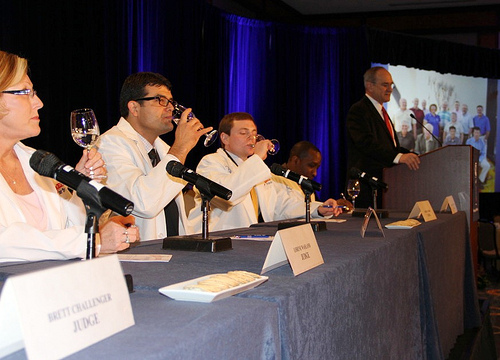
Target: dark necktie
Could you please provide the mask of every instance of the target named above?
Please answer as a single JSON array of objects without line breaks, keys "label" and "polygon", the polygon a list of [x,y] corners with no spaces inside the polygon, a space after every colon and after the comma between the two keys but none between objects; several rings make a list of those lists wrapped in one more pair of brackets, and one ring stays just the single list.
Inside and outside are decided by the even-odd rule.
[{"label": "dark necktie", "polygon": [[[166,219],[166,224],[167,236],[175,236],[179,235],[179,211],[174,198],[170,203],[165,206],[164,211]],[[151,160],[151,161],[154,168],[160,161],[160,157],[157,151],[154,147],[148,154]]]}]

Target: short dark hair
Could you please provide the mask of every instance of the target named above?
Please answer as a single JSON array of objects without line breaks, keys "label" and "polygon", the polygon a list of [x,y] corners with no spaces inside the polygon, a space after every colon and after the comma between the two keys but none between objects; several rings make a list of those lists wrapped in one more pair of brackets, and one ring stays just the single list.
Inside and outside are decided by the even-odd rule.
[{"label": "short dark hair", "polygon": [[127,118],[129,114],[128,102],[140,98],[145,97],[146,93],[145,86],[164,86],[171,91],[172,87],[170,81],[160,74],[151,72],[140,72],[129,75],[125,80],[121,88],[119,104],[120,108],[120,113],[122,117]]},{"label": "short dark hair", "polygon": [[477,131],[475,130],[480,131],[482,130],[478,127],[476,126],[475,126],[472,128],[472,132]]},{"label": "short dark hair", "polygon": [[297,156],[300,160],[308,156],[310,150],[320,153],[320,151],[313,143],[303,140],[305,141],[300,141],[293,146],[290,151],[288,161],[290,161],[293,156]]},{"label": "short dark hair", "polygon": [[[221,120],[219,124],[219,129],[218,127],[219,134],[226,133],[224,134],[230,135],[230,132],[233,126],[234,121],[237,120],[250,120],[255,122],[253,117],[251,114],[244,112],[234,112],[232,113],[226,114]],[[221,145],[224,149],[224,145],[221,141]]]},{"label": "short dark hair", "polygon": [[454,130],[456,130],[456,127],[454,126],[450,126],[449,129],[449,131],[453,129]]}]

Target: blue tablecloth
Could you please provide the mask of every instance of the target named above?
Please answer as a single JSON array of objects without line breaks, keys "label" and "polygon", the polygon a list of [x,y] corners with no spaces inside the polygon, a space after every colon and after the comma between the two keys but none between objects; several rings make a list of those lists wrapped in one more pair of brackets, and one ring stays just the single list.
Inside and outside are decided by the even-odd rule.
[{"label": "blue tablecloth", "polygon": [[[186,358],[341,359],[441,359],[447,356],[457,336],[463,333],[464,328],[479,326],[480,320],[472,272],[465,214],[459,213],[454,215],[439,214],[438,219],[409,230],[385,230],[385,239],[375,229],[375,221],[371,222],[367,236],[363,239],[360,234],[361,219],[350,218],[344,223],[328,223],[328,231],[315,233],[326,264],[295,277],[287,264],[268,273],[269,280],[255,289],[211,304],[203,304],[173,301],[157,293],[161,287],[208,274],[240,269],[260,273],[270,242],[233,240],[233,250],[217,253],[203,253],[161,250],[161,241],[148,242],[129,251],[137,253],[168,253],[174,255],[170,263],[122,263],[124,272],[133,275],[136,292],[131,297],[136,322],[135,326],[74,355],[81,359],[99,356],[109,358]],[[0,281],[8,275],[55,264],[53,261],[34,264],[0,266]],[[254,233],[274,234],[277,226],[268,224],[256,228],[224,232],[234,234]],[[25,354],[19,351],[11,358],[22,358]],[[394,219],[382,219],[384,225]]]}]

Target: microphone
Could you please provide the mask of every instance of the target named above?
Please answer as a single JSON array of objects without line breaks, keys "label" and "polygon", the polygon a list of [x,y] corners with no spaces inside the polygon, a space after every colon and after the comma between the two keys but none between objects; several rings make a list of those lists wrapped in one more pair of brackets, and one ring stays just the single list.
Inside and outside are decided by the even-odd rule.
[{"label": "microphone", "polygon": [[229,200],[232,195],[232,191],[216,183],[186,167],[178,161],[172,160],[167,163],[166,170],[172,176],[181,178],[190,183],[196,186],[200,192],[206,195],[217,196],[225,200]]},{"label": "microphone", "polygon": [[443,146],[441,141],[430,131],[428,130],[422,122],[417,119],[413,113],[411,113],[410,116],[412,118],[419,124],[421,125],[424,130],[431,134],[432,137],[439,143],[441,147]]},{"label": "microphone", "polygon": [[121,215],[126,216],[132,212],[134,207],[133,203],[107,187],[77,171],[72,167],[64,163],[53,154],[47,151],[42,150],[38,150],[30,157],[30,165],[32,169],[42,176],[51,177],[77,191],[77,193],[82,199],[87,200],[87,197],[96,201],[101,206],[114,211]]},{"label": "microphone", "polygon": [[370,175],[358,169],[353,167],[350,171],[349,174],[350,178],[353,178],[362,180],[366,182],[371,186],[375,188],[388,189],[388,185],[377,178]]},{"label": "microphone", "polygon": [[320,183],[316,182],[294,172],[288,169],[284,169],[281,165],[275,163],[272,164],[270,169],[273,174],[284,177],[296,182],[300,185],[306,190],[312,192],[321,190],[322,186]]}]

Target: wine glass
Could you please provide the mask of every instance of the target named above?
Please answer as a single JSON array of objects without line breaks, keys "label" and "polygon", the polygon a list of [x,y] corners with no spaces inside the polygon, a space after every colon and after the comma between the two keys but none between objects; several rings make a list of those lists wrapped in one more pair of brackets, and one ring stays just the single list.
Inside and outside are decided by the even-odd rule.
[{"label": "wine glass", "polygon": [[87,149],[89,151],[94,146],[98,139],[100,132],[98,124],[93,110],[85,108],[72,111],[70,116],[70,120],[71,132],[73,140],[80,146]]},{"label": "wine glass", "polygon": [[[180,119],[182,114],[187,108],[184,106],[176,102],[172,101],[174,108],[172,112],[172,121],[177,125]],[[218,136],[218,131],[215,129],[210,132],[206,134],[205,133],[204,147],[208,147],[213,144],[216,140]],[[187,117],[187,121],[188,121],[194,118],[195,116],[193,112],[190,112]]]},{"label": "wine glass", "polygon": [[[93,110],[88,108],[73,110],[70,116],[70,125],[72,137],[75,143],[89,151],[96,143],[99,137],[100,133],[99,127]],[[93,179],[106,179],[107,175],[94,175],[91,169],[89,177]]]},{"label": "wine glass", "polygon": [[348,181],[347,188],[347,193],[352,199],[353,207],[353,211],[355,208],[355,198],[359,195],[360,191],[360,184],[359,180],[353,179],[352,179]]},{"label": "wine glass", "polygon": [[[271,142],[273,146],[268,152],[269,155],[276,155],[280,149],[280,144],[278,140],[277,139],[273,139],[269,141]],[[267,140],[266,139],[263,135],[258,134],[255,138],[257,143],[258,142],[263,140]]]}]

